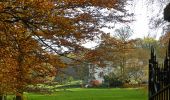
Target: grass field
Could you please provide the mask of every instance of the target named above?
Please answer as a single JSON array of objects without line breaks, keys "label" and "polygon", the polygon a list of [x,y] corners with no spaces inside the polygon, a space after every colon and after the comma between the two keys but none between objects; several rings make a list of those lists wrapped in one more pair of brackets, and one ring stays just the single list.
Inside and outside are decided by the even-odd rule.
[{"label": "grass field", "polygon": [[43,95],[31,93],[25,93],[25,96],[26,100],[147,100],[147,95],[146,91],[145,91],[141,89],[122,89],[118,88],[106,89],[87,89],[75,88],[73,89],[67,89],[67,91],[62,91],[56,92],[53,94],[47,95]]}]

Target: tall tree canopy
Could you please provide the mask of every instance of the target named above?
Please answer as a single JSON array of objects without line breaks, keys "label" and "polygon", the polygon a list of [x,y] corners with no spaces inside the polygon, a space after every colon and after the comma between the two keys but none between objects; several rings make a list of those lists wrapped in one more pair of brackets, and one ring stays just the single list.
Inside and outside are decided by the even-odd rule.
[{"label": "tall tree canopy", "polygon": [[[28,34],[25,36],[33,38],[33,36],[35,40],[39,41],[39,43],[45,47],[52,49],[51,47],[47,46],[48,45],[52,45],[56,47],[57,48],[56,53],[62,53],[63,49],[63,47],[67,47],[67,49],[72,50],[74,50],[76,45],[85,39],[91,39],[97,34],[102,33],[98,30],[102,27],[104,27],[104,23],[103,25],[102,22],[107,22],[107,21],[111,22],[113,20],[123,21],[124,16],[116,15],[114,14],[116,9],[116,11],[124,12],[123,6],[124,4],[124,0],[104,0],[106,1],[100,0],[78,0],[80,1],[74,0],[5,0],[0,2],[0,28],[2,32],[6,34],[5,30],[7,31],[14,30],[11,28],[20,28],[22,32],[20,33],[24,34]],[[107,12],[107,10],[106,9],[102,11],[101,10],[105,8],[111,9],[115,11],[109,12],[108,13],[110,14],[105,14],[102,12]]]},{"label": "tall tree canopy", "polygon": [[[32,84],[43,80],[47,76],[55,75],[56,69],[60,67],[66,66],[60,61],[59,56],[69,52],[73,52],[83,48],[79,45],[86,40],[93,40],[93,37],[101,33],[102,33],[99,29],[106,26],[102,22],[121,21],[125,21],[123,19],[126,15],[125,11],[123,8],[126,0],[1,0],[0,3],[0,80],[0,94],[4,94],[10,92],[18,93],[16,99],[21,100],[21,96],[25,88],[28,84]],[[116,12],[123,13],[123,15],[116,15]],[[108,14],[103,13],[108,11]]]}]

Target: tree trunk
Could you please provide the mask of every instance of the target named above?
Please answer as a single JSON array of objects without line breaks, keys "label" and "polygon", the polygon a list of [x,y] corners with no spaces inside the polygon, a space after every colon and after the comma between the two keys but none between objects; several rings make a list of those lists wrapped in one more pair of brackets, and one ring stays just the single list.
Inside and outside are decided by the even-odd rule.
[{"label": "tree trunk", "polygon": [[6,95],[0,95],[0,100],[7,100],[7,99]]},{"label": "tree trunk", "polygon": [[3,100],[3,96],[1,94],[0,96],[0,100]]},{"label": "tree trunk", "polygon": [[24,100],[23,97],[23,93],[17,93],[16,96],[16,100]]},{"label": "tree trunk", "polygon": [[16,100],[22,100],[22,96],[16,96]]},{"label": "tree trunk", "polygon": [[7,100],[7,95],[5,95],[4,98],[4,100]]}]

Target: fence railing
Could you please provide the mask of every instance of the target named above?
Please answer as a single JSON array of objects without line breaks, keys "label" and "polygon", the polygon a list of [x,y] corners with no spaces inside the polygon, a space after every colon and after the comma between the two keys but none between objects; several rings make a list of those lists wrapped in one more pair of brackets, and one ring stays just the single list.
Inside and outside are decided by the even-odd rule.
[{"label": "fence railing", "polygon": [[164,63],[161,65],[159,65],[157,60],[155,52],[153,46],[151,49],[151,58],[149,60],[149,100],[170,100],[170,44],[169,44],[165,59],[164,58]]},{"label": "fence railing", "polygon": [[164,88],[152,96],[151,96],[149,100],[170,100],[170,85],[168,85],[168,86]]}]

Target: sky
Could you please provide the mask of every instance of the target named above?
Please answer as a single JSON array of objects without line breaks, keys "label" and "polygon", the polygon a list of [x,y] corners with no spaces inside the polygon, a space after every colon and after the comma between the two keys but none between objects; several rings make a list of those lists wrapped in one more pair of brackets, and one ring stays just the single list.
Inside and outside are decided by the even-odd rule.
[{"label": "sky", "polygon": [[[131,19],[135,20],[127,25],[130,25],[131,29],[133,29],[134,34],[133,35],[131,38],[142,38],[148,35],[149,29],[149,25],[148,27],[149,21],[149,10],[148,12],[147,7],[145,3],[145,0],[135,0],[137,1],[133,4],[126,7],[126,9],[129,11],[127,12],[134,13],[134,17]],[[111,29],[109,30],[105,28],[106,29],[101,29],[107,33],[112,33],[110,34],[114,33],[114,29]],[[115,29],[121,27],[121,24],[120,26],[118,25],[117,24]]]},{"label": "sky", "polygon": [[[146,4],[146,0],[135,0],[133,1],[137,1],[131,5],[130,5],[126,7],[129,11],[130,12],[134,13],[135,14],[133,18],[136,21],[134,21],[129,24],[131,28],[132,30],[133,28],[133,34],[131,38],[132,39],[139,38],[143,38],[147,36],[148,36],[148,33],[149,35],[154,37],[158,40],[161,35],[162,30],[161,28],[153,30],[150,30],[149,25],[149,18],[150,18],[154,15],[159,13],[159,7],[158,9],[156,8],[160,5],[154,4],[150,5],[150,7],[148,11],[148,6]],[[94,42],[89,42],[83,45],[84,46],[88,48],[92,48],[96,46],[98,44]],[[114,33],[114,29],[101,29],[107,33]],[[163,13],[160,13],[160,16],[163,16]]]},{"label": "sky", "polygon": [[134,33],[132,37],[135,38],[143,38],[143,37],[148,35],[149,28],[148,27],[148,16],[147,18],[148,13],[147,8],[144,2],[144,0],[140,0],[134,5],[135,6],[130,9],[133,9],[134,7],[134,11],[132,11],[135,15],[134,17],[135,21],[133,22],[131,26],[132,28],[133,30],[134,28]]},{"label": "sky", "polygon": [[163,17],[163,13],[160,13],[159,11],[160,7],[158,3],[159,2],[154,2],[149,5],[149,7],[147,6],[148,0],[134,0],[134,3],[126,8],[130,11],[129,12],[135,13],[134,14],[134,18],[133,18],[135,21],[131,23],[130,24],[131,29],[133,29],[134,33],[132,37],[131,37],[132,39],[139,38],[143,38],[149,35],[156,38],[158,40],[160,38],[162,30],[162,28],[154,29],[156,30],[151,30],[149,26],[150,26],[149,24],[150,18],[157,15],[158,13],[159,15],[159,17]]},{"label": "sky", "polygon": [[167,3],[166,1],[161,5],[159,1],[160,0],[156,1],[158,0],[153,0],[154,2],[149,4],[149,6],[147,6],[148,0],[136,0],[137,2],[133,5],[135,6],[131,8],[134,9],[135,17],[136,21],[134,21],[132,25],[132,29],[134,29],[134,33],[133,38],[142,38],[148,36],[149,33],[150,35],[150,36],[154,37],[158,40],[162,34],[163,26],[161,26],[158,28],[150,29],[149,21],[150,21],[149,19],[154,16],[156,18],[161,18],[162,20],[163,16],[163,10]]},{"label": "sky", "polygon": [[[130,26],[134,33],[131,38],[133,39],[138,38],[143,38],[143,37],[148,35],[148,19],[146,15],[147,15],[147,9],[144,4],[143,0],[138,0],[140,1],[135,4],[128,7],[126,8],[130,11],[129,12],[135,13],[135,15],[133,19],[135,20],[134,22],[130,23]],[[95,47],[98,43],[91,41],[85,44],[82,45],[86,47],[88,48],[92,48]],[[101,30],[107,33],[112,33],[110,34],[114,33],[114,31],[116,28],[114,29],[110,29],[104,28]],[[116,25],[116,26],[118,29],[119,25]]]}]

